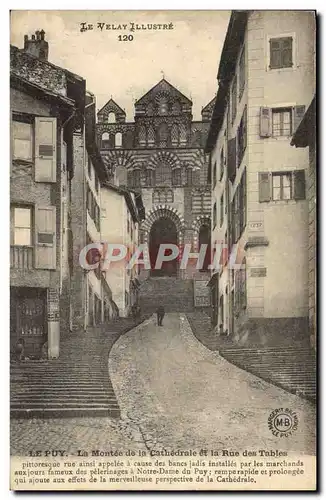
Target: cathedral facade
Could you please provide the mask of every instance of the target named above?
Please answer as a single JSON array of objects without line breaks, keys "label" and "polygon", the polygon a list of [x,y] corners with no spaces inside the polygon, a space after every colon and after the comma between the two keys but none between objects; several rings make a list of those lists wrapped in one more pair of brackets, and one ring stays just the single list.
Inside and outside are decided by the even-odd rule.
[{"label": "cathedral facade", "polygon": [[[193,277],[195,270],[180,270],[180,256],[167,264],[160,270],[153,269],[159,247],[161,243],[176,244],[179,248],[181,254],[185,244],[190,244],[193,252],[197,251],[201,243],[209,244],[211,204],[210,187],[207,182],[208,156],[203,153],[215,99],[202,108],[202,121],[193,121],[191,100],[164,79],[135,102],[135,116],[133,122],[126,122],[126,112],[111,98],[98,113],[97,138],[101,154],[112,180],[131,189],[141,192],[145,210],[145,218],[140,229],[140,243],[147,243],[150,253],[151,275],[176,275],[181,278]],[[203,267],[207,270],[208,252]]]}]

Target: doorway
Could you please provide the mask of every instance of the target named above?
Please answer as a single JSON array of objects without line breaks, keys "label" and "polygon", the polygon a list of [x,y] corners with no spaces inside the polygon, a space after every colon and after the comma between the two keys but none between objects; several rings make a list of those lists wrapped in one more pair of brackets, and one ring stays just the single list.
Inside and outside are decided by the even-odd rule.
[{"label": "doorway", "polygon": [[[176,276],[178,267],[177,258],[174,258],[173,260],[162,263],[161,269],[155,269],[155,265],[159,249],[161,244],[170,244],[177,245],[177,229],[175,224],[169,217],[162,217],[153,223],[150,233],[150,242],[149,251],[151,267],[151,276]],[[171,255],[172,251],[166,249],[165,254],[166,256]]]}]

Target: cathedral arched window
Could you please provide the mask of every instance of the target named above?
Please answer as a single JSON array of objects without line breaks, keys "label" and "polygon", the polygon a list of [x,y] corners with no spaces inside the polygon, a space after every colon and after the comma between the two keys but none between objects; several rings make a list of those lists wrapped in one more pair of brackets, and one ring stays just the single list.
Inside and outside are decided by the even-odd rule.
[{"label": "cathedral arched window", "polygon": [[181,106],[179,102],[177,101],[175,101],[172,106],[172,110],[173,114],[179,114],[181,111]]},{"label": "cathedral arched window", "polygon": [[162,186],[170,185],[171,183],[171,169],[168,163],[159,163],[156,169],[156,185]]},{"label": "cathedral arched window", "polygon": [[180,168],[176,168],[172,170],[172,183],[174,186],[178,186],[181,185],[181,170]]},{"label": "cathedral arched window", "polygon": [[181,124],[180,127],[180,144],[181,144],[185,145],[187,142],[187,136],[186,129],[184,124]]},{"label": "cathedral arched window", "polygon": [[171,140],[172,146],[177,146],[179,143],[179,128],[177,124],[173,124],[171,130]]},{"label": "cathedral arched window", "polygon": [[160,147],[164,147],[167,145],[168,137],[168,127],[166,123],[162,123],[159,127],[158,131],[159,145]]},{"label": "cathedral arched window", "polygon": [[145,185],[148,187],[153,187],[155,183],[154,182],[154,170],[152,169],[146,169],[145,174]]},{"label": "cathedral arched window", "polygon": [[105,149],[110,148],[110,134],[107,132],[105,132],[102,134],[101,147]]},{"label": "cathedral arched window", "polygon": [[142,146],[146,146],[146,129],[144,125],[140,126],[138,134],[139,145]]},{"label": "cathedral arched window", "polygon": [[186,172],[187,176],[187,186],[191,186],[193,183],[193,171],[191,167],[188,167]]},{"label": "cathedral arched window", "polygon": [[122,134],[121,132],[117,132],[115,135],[115,147],[118,148],[122,147]]},{"label": "cathedral arched window", "polygon": [[151,125],[148,130],[148,146],[150,147],[154,147],[155,143],[155,134],[154,129]]},{"label": "cathedral arched window", "polygon": [[116,123],[116,116],[114,112],[110,112],[108,115],[108,123]]},{"label": "cathedral arched window", "polygon": [[160,98],[159,103],[159,114],[162,115],[166,115],[168,112],[168,99],[164,96]]}]

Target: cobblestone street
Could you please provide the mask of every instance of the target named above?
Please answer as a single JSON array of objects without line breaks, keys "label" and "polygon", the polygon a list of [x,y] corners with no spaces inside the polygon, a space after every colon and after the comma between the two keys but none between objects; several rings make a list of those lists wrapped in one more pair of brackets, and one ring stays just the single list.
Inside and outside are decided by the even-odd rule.
[{"label": "cobblestone street", "polygon": [[[254,449],[277,449],[298,454],[313,454],[315,449],[314,416],[315,410],[312,404],[267,383],[227,362],[217,354],[209,351],[199,343],[193,335],[188,322],[183,315],[176,313],[165,315],[163,327],[157,327],[154,318],[122,336],[113,347],[109,360],[110,375],[121,410],[122,419],[102,418],[76,418],[37,420],[13,420],[11,426],[11,452],[15,455],[23,455],[33,450],[62,449],[74,454],[77,449],[94,450],[134,449],[205,448]],[[288,437],[274,437],[268,427],[268,418],[271,412],[278,408],[288,408],[296,412],[299,421],[298,430]]]}]

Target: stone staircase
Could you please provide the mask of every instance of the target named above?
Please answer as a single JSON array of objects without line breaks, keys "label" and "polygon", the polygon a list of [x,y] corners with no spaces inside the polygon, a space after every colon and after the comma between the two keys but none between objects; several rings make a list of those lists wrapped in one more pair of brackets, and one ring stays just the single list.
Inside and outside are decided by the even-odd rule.
[{"label": "stone staircase", "polygon": [[227,360],[237,366],[265,380],[305,399],[316,402],[316,357],[315,353],[309,346],[307,342],[292,341],[292,345],[283,345],[271,347],[248,346],[244,347],[234,343],[231,337],[222,337],[215,332],[212,328],[210,318],[205,312],[196,311],[191,313],[187,313],[187,317],[194,334],[198,340],[210,350],[216,351]]},{"label": "stone staircase", "polygon": [[187,280],[182,280],[175,277],[151,277],[142,283],[140,289],[140,305],[142,312],[147,314],[155,312],[159,305],[163,305],[167,313],[168,312],[181,312],[192,311],[194,306],[193,291],[193,282],[191,279]]},{"label": "stone staircase", "polygon": [[60,356],[57,360],[12,362],[10,368],[10,409],[12,418],[29,418],[66,417],[107,416],[120,417],[120,411],[108,373],[108,355],[114,343],[120,335],[133,328],[136,324],[132,318],[122,318],[99,327],[89,328],[87,332],[74,333],[61,341]]}]

